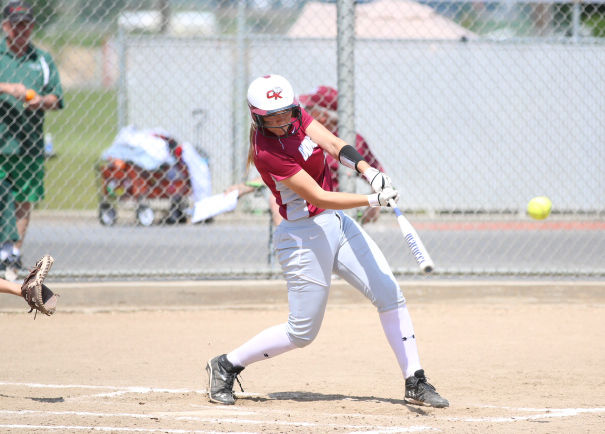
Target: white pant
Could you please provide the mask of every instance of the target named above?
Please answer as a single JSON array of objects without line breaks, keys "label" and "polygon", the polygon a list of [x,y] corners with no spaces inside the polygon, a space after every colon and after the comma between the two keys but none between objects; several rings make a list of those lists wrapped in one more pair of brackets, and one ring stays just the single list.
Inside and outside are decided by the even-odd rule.
[{"label": "white pant", "polygon": [[364,294],[377,308],[379,312],[389,311],[405,304],[405,299],[382,252],[376,244],[352,218],[340,211],[327,210],[315,217],[293,221],[284,220],[277,228],[275,234],[275,249],[288,285],[289,313],[287,332],[292,343],[298,347],[302,347],[311,343],[318,333],[323,319],[333,273],[341,277]]}]

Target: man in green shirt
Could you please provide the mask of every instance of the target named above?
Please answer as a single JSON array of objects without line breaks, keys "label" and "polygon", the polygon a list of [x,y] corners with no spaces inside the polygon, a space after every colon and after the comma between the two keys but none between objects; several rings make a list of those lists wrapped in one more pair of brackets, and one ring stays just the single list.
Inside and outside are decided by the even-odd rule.
[{"label": "man in green shirt", "polygon": [[[9,239],[1,239],[0,259],[5,267],[7,279],[14,280],[21,265],[21,249],[29,223],[33,204],[44,198],[44,137],[43,125],[45,111],[63,108],[63,93],[57,69],[50,54],[35,47],[30,40],[35,23],[34,15],[30,5],[22,1],[10,1],[4,9],[2,27],[6,37],[0,43],[0,180],[5,185],[9,185],[14,199],[14,209],[19,240]],[[10,204],[5,204],[1,221],[10,223]],[[0,228],[0,235],[13,238],[11,228]]]}]

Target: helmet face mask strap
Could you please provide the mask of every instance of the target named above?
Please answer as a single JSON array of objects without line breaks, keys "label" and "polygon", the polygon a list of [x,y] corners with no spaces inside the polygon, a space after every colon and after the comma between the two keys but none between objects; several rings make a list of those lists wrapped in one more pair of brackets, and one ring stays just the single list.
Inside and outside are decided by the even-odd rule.
[{"label": "helmet face mask strap", "polygon": [[[274,113],[269,114],[265,115],[255,115],[255,123],[260,130],[263,135],[266,135],[266,130],[275,129],[280,129],[287,135],[292,135],[296,133],[298,129],[302,122],[302,118],[301,111],[299,106],[292,106]],[[267,126],[265,122],[264,118],[273,116],[281,114],[288,111],[292,112],[291,114],[290,120],[283,124],[279,125]]]}]

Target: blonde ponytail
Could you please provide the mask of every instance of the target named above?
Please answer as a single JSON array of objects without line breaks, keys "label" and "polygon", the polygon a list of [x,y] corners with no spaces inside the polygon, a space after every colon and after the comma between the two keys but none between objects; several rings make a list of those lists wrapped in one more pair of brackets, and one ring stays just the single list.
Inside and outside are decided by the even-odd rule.
[{"label": "blonde ponytail", "polygon": [[256,133],[257,130],[255,125],[251,124],[250,128],[249,141],[250,142],[249,147],[247,159],[246,168],[247,172],[249,172],[250,166],[253,164],[255,151],[254,146],[254,137]]}]

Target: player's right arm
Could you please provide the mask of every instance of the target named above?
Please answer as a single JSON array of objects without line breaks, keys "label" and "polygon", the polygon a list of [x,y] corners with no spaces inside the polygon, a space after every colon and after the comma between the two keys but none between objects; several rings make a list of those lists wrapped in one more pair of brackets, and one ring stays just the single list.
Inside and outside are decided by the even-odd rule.
[{"label": "player's right arm", "polygon": [[25,94],[27,90],[26,86],[21,83],[10,83],[4,82],[0,84],[0,93],[10,95],[17,99],[24,100],[25,98]]},{"label": "player's right arm", "polygon": [[368,195],[351,193],[327,191],[321,188],[309,174],[305,170],[301,170],[292,176],[280,181],[287,187],[308,202],[319,208],[340,210],[341,209],[349,209],[364,206],[387,206],[389,198],[398,201],[398,192],[391,188],[386,188],[381,192]]},{"label": "player's right arm", "polygon": [[60,101],[58,96],[53,94],[41,95],[34,91],[34,96],[30,99],[27,98],[27,94],[28,90],[26,86],[21,83],[9,83],[5,82],[0,84],[0,94],[8,94],[19,100],[25,101],[27,103],[26,107],[33,110],[43,109],[44,110],[54,110],[60,108]]}]

